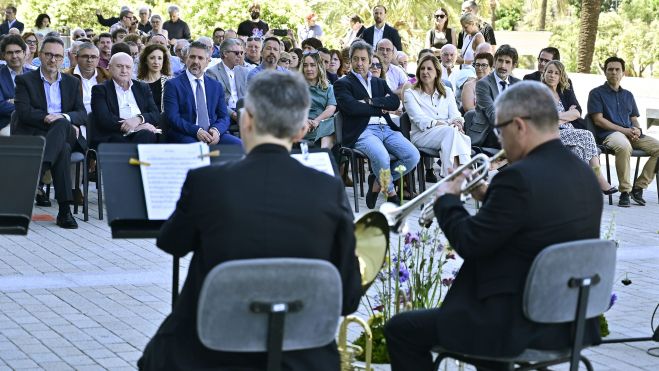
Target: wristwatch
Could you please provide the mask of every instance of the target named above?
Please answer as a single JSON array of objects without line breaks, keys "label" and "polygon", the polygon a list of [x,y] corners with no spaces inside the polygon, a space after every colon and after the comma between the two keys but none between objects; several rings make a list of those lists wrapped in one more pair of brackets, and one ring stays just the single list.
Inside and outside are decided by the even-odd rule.
[{"label": "wristwatch", "polygon": [[139,117],[141,120],[141,124],[144,124],[145,123],[145,119],[143,115],[142,114],[138,114],[137,117]]}]

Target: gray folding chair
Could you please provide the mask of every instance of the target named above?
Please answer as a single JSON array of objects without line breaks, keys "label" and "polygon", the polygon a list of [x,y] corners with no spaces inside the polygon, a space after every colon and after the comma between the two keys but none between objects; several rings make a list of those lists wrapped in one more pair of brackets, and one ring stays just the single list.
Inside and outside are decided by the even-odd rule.
[{"label": "gray folding chair", "polygon": [[233,352],[267,352],[267,371],[281,370],[282,352],[322,347],[334,341],[342,306],[342,283],[337,269],[327,261],[312,259],[284,258],[234,260],[220,264],[211,270],[205,279],[199,296],[197,328],[201,343],[211,350]]},{"label": "gray folding chair", "polygon": [[[437,371],[443,358],[452,358],[468,363],[476,363],[484,361],[508,363],[510,370],[535,370],[562,363],[570,362],[570,371],[578,370],[579,362],[583,361],[588,370],[593,370],[589,360],[581,354],[586,319],[595,318],[608,309],[614,280],[616,257],[616,246],[613,241],[593,239],[551,245],[540,252],[533,262],[527,277],[522,306],[525,316],[532,322],[551,324],[574,322],[574,329],[571,347],[566,349],[546,350],[526,349],[520,355],[513,357],[490,357],[452,352],[442,348],[435,349],[439,354],[435,362]],[[513,365],[524,364],[516,369]]]}]

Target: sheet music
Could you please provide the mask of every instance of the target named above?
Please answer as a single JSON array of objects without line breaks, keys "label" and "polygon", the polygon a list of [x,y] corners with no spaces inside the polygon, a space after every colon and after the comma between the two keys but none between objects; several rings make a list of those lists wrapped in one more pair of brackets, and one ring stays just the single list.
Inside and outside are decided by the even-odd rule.
[{"label": "sheet music", "polygon": [[335,176],[335,175],[331,160],[328,152],[312,152],[314,153],[300,154],[292,154],[291,156],[299,161],[306,166],[313,168],[317,170],[325,173],[331,176]]},{"label": "sheet music", "polygon": [[190,144],[138,144],[139,161],[150,164],[148,166],[140,165],[148,218],[152,220],[166,220],[174,211],[186,177],[189,170],[204,166],[210,165],[210,156],[201,156],[210,152],[207,144],[199,142]]}]

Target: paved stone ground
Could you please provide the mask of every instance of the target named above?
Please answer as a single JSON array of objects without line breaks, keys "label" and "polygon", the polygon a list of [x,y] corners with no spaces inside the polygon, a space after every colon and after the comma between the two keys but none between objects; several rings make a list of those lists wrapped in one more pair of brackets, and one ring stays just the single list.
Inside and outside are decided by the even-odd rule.
[{"label": "paved stone ground", "polygon": [[[79,221],[80,229],[73,231],[62,230],[50,222],[33,222],[28,236],[0,236],[0,369],[93,370],[102,369],[121,370],[134,368],[143,348],[170,310],[171,257],[156,248],[153,240],[112,240],[107,222],[97,220],[96,192],[91,192],[90,222]],[[615,237],[620,243],[615,291],[620,300],[607,314],[613,337],[649,335],[652,311],[659,301],[659,208],[655,183],[645,195],[649,206],[624,209],[606,204],[602,224],[604,230],[615,219]],[[648,348],[659,344],[637,343],[632,345],[613,345],[601,346],[587,351],[597,370],[659,370],[659,359],[644,353]],[[55,215],[56,208],[35,208],[35,213]],[[634,284],[624,287],[618,282],[627,273]],[[181,273],[186,275],[188,259],[183,259]],[[366,211],[364,200],[360,199],[360,211]],[[347,188],[348,194],[352,203],[352,188]],[[415,224],[416,212],[412,217],[411,225]],[[356,336],[357,329],[352,329],[351,337]]]}]

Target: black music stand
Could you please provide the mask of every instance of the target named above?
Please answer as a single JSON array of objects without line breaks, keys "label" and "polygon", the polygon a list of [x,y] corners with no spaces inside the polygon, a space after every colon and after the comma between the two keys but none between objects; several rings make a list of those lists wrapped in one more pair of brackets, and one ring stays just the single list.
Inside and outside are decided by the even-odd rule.
[{"label": "black music stand", "polygon": [[4,179],[0,184],[0,234],[27,235],[34,205],[35,195],[39,179],[45,144],[45,138],[38,136],[12,136],[10,137],[0,137],[0,172]]},{"label": "black music stand", "polygon": [[[149,220],[147,215],[145,198],[143,190],[140,167],[128,164],[130,158],[138,158],[137,144],[129,143],[101,143],[99,147],[99,160],[102,174],[108,224],[111,228],[113,238],[157,238],[165,220]],[[220,157],[211,157],[211,165],[240,159],[245,155],[242,146],[232,145],[218,145],[210,147],[210,150],[220,150]],[[173,307],[178,295],[179,269],[179,258],[174,256],[173,261],[172,286],[172,305]]]}]

